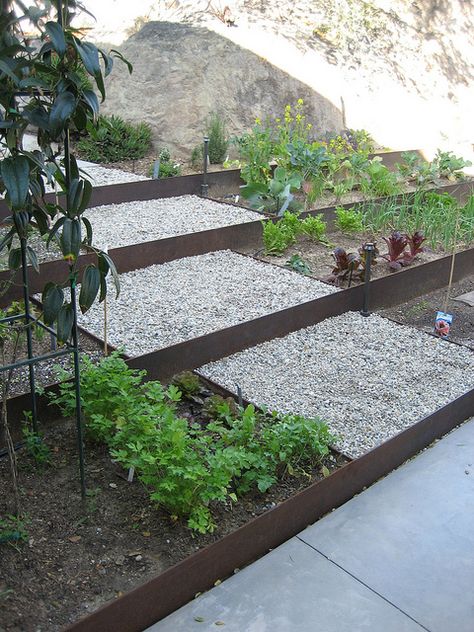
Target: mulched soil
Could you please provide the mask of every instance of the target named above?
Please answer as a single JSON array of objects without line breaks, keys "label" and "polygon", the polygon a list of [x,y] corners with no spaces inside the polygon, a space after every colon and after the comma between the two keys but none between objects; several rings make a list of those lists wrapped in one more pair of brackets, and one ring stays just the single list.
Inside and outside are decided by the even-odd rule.
[{"label": "mulched soil", "polygon": [[[443,311],[447,293],[447,287],[443,289],[428,293],[400,305],[379,311],[381,315],[386,316],[404,324],[410,325],[427,332],[432,333],[437,310]],[[452,285],[447,311],[454,316],[449,339],[452,341],[474,349],[474,308],[464,303],[452,300],[453,298],[474,290],[474,276],[472,275]]]},{"label": "mulched soil", "polygon": [[[145,488],[137,481],[128,483],[109,457],[105,447],[86,442],[87,499],[81,503],[74,424],[72,420],[61,420],[48,429],[46,441],[52,450],[52,465],[42,470],[36,470],[34,461],[22,449],[17,453],[21,471],[21,496],[28,535],[27,541],[0,545],[0,632],[54,632],[149,579],[203,547],[213,542],[322,477],[320,467],[311,473],[311,478],[287,478],[265,495],[258,493],[250,494],[234,506],[216,508],[214,513],[218,527],[214,533],[203,536],[191,532],[183,522],[175,522],[168,515],[151,504]],[[11,512],[12,494],[7,458],[0,460],[0,518]],[[342,457],[330,456],[325,465],[332,471],[346,461]]]},{"label": "mulched soil", "polygon": [[[262,261],[282,267],[288,267],[287,263],[293,255],[299,255],[308,266],[311,271],[309,275],[320,280],[324,280],[330,275],[334,265],[332,254],[335,247],[342,247],[348,252],[356,253],[365,241],[374,241],[381,252],[376,263],[372,268],[371,278],[379,278],[392,273],[388,264],[380,255],[387,253],[387,247],[381,237],[368,234],[349,235],[338,231],[327,233],[328,243],[315,242],[306,237],[299,237],[297,243],[288,248],[282,256],[268,256],[264,254],[263,249],[246,248],[238,249],[241,253],[254,256]],[[417,256],[410,266],[418,265],[432,261],[448,254],[443,251],[436,252],[427,247],[424,252]],[[352,285],[360,283],[359,277],[355,273],[352,280]],[[344,282],[341,287],[347,287],[349,282]]]}]

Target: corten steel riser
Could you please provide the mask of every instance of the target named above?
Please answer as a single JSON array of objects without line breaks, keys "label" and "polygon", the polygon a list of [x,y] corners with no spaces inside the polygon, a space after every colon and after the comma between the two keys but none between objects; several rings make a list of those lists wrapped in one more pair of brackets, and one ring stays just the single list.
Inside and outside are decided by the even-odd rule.
[{"label": "corten steel riser", "polygon": [[[296,330],[316,324],[329,317],[336,316],[348,311],[360,311],[363,301],[363,284],[248,321],[133,358],[126,358],[130,368],[147,369],[149,379],[168,379],[177,372],[194,369],[208,362],[214,361],[265,341],[284,336]],[[451,257],[447,256],[435,261],[405,269],[370,282],[370,309],[386,308],[399,304],[428,292],[445,287],[449,281]],[[473,273],[474,265],[474,248],[456,254],[453,282],[458,281]],[[22,411],[29,408],[29,394],[8,399],[10,418],[18,423],[22,417]],[[80,327],[81,333],[93,340],[103,349],[103,340]],[[115,346],[108,344],[109,353]]]},{"label": "corten steel riser", "polygon": [[231,575],[236,568],[241,568],[297,534],[331,510],[343,504],[427,446],[434,440],[442,436],[474,414],[474,393],[473,389],[399,434],[355,460],[342,467],[325,479],[312,485],[211,545],[184,560],[142,585],[67,628],[67,632],[140,632],[190,601],[196,594],[212,587],[217,579],[222,580]]},{"label": "corten steel riser", "polygon": [[[189,256],[204,254],[221,249],[237,250],[252,247],[257,248],[262,242],[262,225],[260,220],[218,228],[111,249],[108,252],[116,264],[119,274]],[[29,266],[30,289],[32,293],[40,292],[47,281],[62,282],[67,276],[67,266],[62,259],[41,263],[39,275]],[[14,285],[0,297],[0,306],[4,306],[22,297],[21,273],[19,270],[14,279]],[[467,182],[444,187],[461,200],[465,200],[474,189],[474,183]],[[322,214],[331,228],[335,218],[335,206],[303,213],[313,215]],[[82,268],[94,261],[94,255],[80,255],[79,263]],[[10,278],[10,270],[0,271],[0,285]],[[383,197],[371,202],[372,204],[383,203]],[[354,204],[344,204],[347,209]],[[278,217],[271,220],[278,221]]]}]

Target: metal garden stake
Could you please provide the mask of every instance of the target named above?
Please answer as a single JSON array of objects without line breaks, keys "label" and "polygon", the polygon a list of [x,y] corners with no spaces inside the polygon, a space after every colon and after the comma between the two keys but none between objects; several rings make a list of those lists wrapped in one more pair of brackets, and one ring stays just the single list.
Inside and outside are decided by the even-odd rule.
[{"label": "metal garden stake", "polygon": [[203,181],[201,185],[201,195],[207,197],[209,188],[207,179],[208,167],[209,143],[209,137],[204,137],[203,140]]},{"label": "metal garden stake", "polygon": [[372,258],[375,247],[374,243],[367,243],[364,245],[365,259],[365,278],[363,296],[363,308],[360,312],[362,316],[367,317],[370,315],[369,308],[369,292],[370,288],[371,268]]}]

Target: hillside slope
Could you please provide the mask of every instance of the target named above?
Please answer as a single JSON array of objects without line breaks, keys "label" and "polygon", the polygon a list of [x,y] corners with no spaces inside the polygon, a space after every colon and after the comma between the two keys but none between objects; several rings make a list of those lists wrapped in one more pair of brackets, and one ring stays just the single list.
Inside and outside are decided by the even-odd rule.
[{"label": "hillside slope", "polygon": [[[370,130],[379,143],[395,148],[418,146],[434,150],[437,146],[455,148],[465,154],[471,151],[474,140],[474,124],[471,113],[474,100],[474,42],[471,35],[474,29],[474,3],[458,0],[418,0],[414,2],[403,0],[338,0],[329,3],[324,0],[281,0],[271,3],[264,0],[230,0],[219,2],[180,0],[156,2],[136,0],[133,12],[128,2],[128,21],[120,12],[121,0],[114,3],[121,21],[95,30],[98,39],[118,42],[143,23],[152,20],[168,20],[195,27],[204,27],[265,59],[269,64],[300,81],[332,104],[350,127],[363,127]],[[200,69],[201,87],[195,95],[196,103],[201,103],[209,92],[207,63],[210,50],[205,44],[202,51]],[[236,26],[226,27],[217,16],[225,3],[230,9]],[[173,100],[173,91],[179,87],[179,76],[173,71],[166,86],[167,95]],[[160,44],[155,40],[156,66],[162,74],[168,69],[160,61]],[[232,70],[232,60],[226,57],[220,71],[223,77]],[[276,80],[276,99],[286,92],[285,82]],[[175,55],[181,56],[180,48],[187,43],[181,39],[176,42]],[[114,89],[109,108],[117,112]],[[262,105],[272,102],[274,96],[268,94]],[[133,38],[123,46],[131,51]],[[206,106],[213,107],[207,98]],[[156,89],[163,89],[161,81]],[[324,114],[319,121],[324,125]]]}]

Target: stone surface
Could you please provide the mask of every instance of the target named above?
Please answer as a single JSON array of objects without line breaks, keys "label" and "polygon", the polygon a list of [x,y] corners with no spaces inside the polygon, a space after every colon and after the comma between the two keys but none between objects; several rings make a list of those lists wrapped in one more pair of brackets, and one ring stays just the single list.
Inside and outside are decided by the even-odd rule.
[{"label": "stone surface", "polygon": [[474,291],[469,292],[456,297],[451,300],[459,301],[465,303],[470,306],[474,307]]},{"label": "stone surface", "polygon": [[474,626],[474,421],[471,420],[402,467],[302,533],[299,537],[411,616],[432,632],[472,632]]},{"label": "stone surface", "polygon": [[285,544],[223,583],[150,628],[146,632],[209,632],[221,629],[226,632],[339,632],[348,630],[372,632],[383,628],[384,632],[421,632],[422,628],[390,604],[331,563],[308,546],[294,538]]},{"label": "stone surface", "polygon": [[123,44],[121,51],[134,65],[134,72],[130,77],[122,64],[117,64],[108,81],[104,111],[120,114],[133,121],[147,121],[153,128],[155,144],[170,146],[174,154],[190,159],[191,149],[202,141],[206,119],[212,111],[219,111],[226,117],[229,133],[241,132],[253,125],[255,117],[273,113],[281,115],[287,102],[295,103],[298,98],[304,98],[310,118],[322,131],[338,129],[342,126],[341,113],[334,105],[302,83],[248,50],[205,28],[165,22],[151,22]]}]

